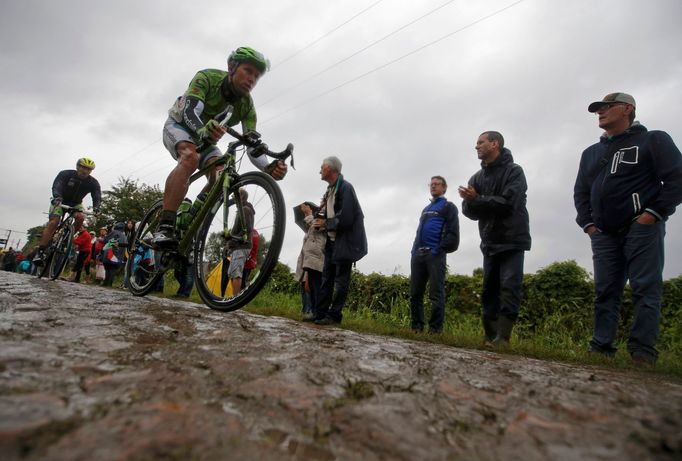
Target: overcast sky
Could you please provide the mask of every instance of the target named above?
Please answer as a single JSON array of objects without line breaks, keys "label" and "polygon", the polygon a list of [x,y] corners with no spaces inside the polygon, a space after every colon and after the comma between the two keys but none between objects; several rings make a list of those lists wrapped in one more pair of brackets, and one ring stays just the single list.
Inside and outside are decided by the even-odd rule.
[{"label": "overcast sky", "polygon": [[[637,99],[637,117],[647,128],[667,131],[680,147],[682,143],[682,2],[675,0],[645,2],[628,0],[519,1],[371,0],[324,2],[310,0],[188,1],[3,0],[0,6],[0,125],[2,132],[2,170],[0,190],[0,238],[10,229],[22,232],[45,221],[52,181],[59,170],[73,168],[78,157],[89,156],[97,162],[94,174],[105,191],[124,177],[162,186],[175,163],[161,143],[161,130],[169,107],[199,69],[226,67],[226,57],[232,49],[246,44],[264,52],[274,66],[253,91],[259,118],[258,129],[274,151],[294,143],[296,168],[280,183],[289,209],[304,200],[319,202],[326,185],[318,178],[321,159],[334,154],[344,162],[343,174],[355,187],[366,217],[370,253],[356,265],[361,272],[409,273],[410,251],[420,211],[429,201],[428,185],[431,175],[444,175],[451,188],[446,196],[462,208],[456,190],[480,167],[474,147],[478,135],[485,130],[500,130],[516,160],[526,172],[533,247],[526,257],[527,274],[557,261],[573,259],[592,272],[590,242],[575,223],[572,194],[580,153],[602,134],[586,105],[613,91],[626,91]],[[447,257],[451,273],[469,274],[482,264],[477,224],[460,215],[461,249]],[[678,211],[667,223],[665,278],[682,274],[682,211]],[[304,236],[289,212],[282,261],[293,268]],[[246,160],[241,171],[253,168]]]}]

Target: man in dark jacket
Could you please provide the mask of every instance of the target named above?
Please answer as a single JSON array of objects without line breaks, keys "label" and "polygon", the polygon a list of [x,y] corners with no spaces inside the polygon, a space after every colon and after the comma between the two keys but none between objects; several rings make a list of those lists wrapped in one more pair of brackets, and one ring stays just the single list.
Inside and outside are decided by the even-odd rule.
[{"label": "man in dark jacket", "polygon": [[523,275],[524,252],[530,250],[531,240],[526,200],[527,185],[523,169],[513,161],[511,151],[504,147],[504,137],[497,131],[487,131],[480,135],[476,144],[476,150],[481,163],[481,170],[472,176],[467,187],[459,187],[459,193],[463,200],[462,209],[463,214],[473,220],[478,220],[484,273],[482,300],[483,310],[482,322],[487,343],[496,346],[508,344],[514,323],[519,313]]},{"label": "man in dark jacket", "polygon": [[325,258],[320,295],[316,301],[314,322],[319,325],[339,324],[342,319],[342,311],[347,297],[351,274],[352,264],[367,255],[367,240],[364,227],[364,216],[353,187],[341,174],[342,163],[336,156],[324,159],[320,171],[321,179],[329,184],[320,210],[313,221],[313,226],[327,229],[327,240],[325,246]]},{"label": "man in dark jacket", "polygon": [[432,176],[430,183],[431,203],[423,209],[419,222],[411,253],[410,296],[411,312],[411,328],[416,332],[421,332],[424,327],[424,316],[423,299],[427,280],[430,284],[429,295],[431,303],[431,315],[429,323],[429,333],[441,333],[443,328],[445,295],[444,286],[446,270],[446,254],[455,251],[459,244],[459,228],[458,211],[455,205],[444,197],[447,187],[447,181],[441,176]]},{"label": "man in dark jacket", "polygon": [[594,332],[590,343],[591,351],[611,356],[616,352],[615,344],[622,293],[628,278],[633,291],[635,318],[628,341],[628,350],[635,363],[654,364],[658,354],[655,346],[659,329],[664,257],[665,222],[682,200],[682,155],[667,133],[660,131],[649,131],[635,120],[635,100],[630,94],[612,93],[589,105],[588,111],[597,114],[599,127],[605,131],[599,142],[589,147],[583,152],[574,190],[574,200],[577,213],[577,223],[590,237],[592,246],[596,295],[595,299]]}]

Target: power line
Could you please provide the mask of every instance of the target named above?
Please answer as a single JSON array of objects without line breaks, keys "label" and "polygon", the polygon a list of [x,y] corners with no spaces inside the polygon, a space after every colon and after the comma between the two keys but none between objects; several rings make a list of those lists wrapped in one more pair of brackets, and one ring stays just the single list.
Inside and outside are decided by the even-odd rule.
[{"label": "power line", "polygon": [[260,108],[275,100],[287,94],[296,88],[325,73],[335,67],[385,40],[408,27],[427,17],[455,1],[456,0],[448,0],[448,1],[435,8],[415,19],[394,30],[388,34],[364,47],[348,56],[295,84],[285,89],[277,95],[261,104],[258,104]]},{"label": "power line", "polygon": [[[140,149],[139,149],[128,156],[121,160],[121,162],[124,162],[128,160],[154,145],[160,141],[162,139],[158,138],[152,142]],[[99,172],[99,175],[102,176],[111,171],[119,165],[110,168]]]},{"label": "power line", "polygon": [[492,13],[481,18],[458,29],[440,37],[407,53],[348,80],[330,89],[311,97],[299,104],[263,121],[261,124],[265,124],[271,121],[308,104],[337,90],[349,84],[359,80],[375,72],[391,65],[422,50],[456,34],[472,27],[505,11],[523,2],[525,0],[519,0]]},{"label": "power line", "polygon": [[312,46],[341,28],[383,1],[384,0],[378,0],[369,6],[353,16],[338,26],[329,31],[316,39],[304,47],[300,49],[277,64],[280,66],[286,62],[292,59],[296,56]]}]

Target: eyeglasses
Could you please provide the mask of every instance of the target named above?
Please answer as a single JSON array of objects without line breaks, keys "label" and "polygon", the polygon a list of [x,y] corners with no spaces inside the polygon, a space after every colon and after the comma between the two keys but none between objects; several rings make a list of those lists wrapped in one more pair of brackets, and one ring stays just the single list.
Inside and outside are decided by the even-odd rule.
[{"label": "eyeglasses", "polygon": [[626,105],[626,103],[606,103],[601,106],[597,109],[596,113],[602,113],[607,111],[611,109],[612,107]]}]

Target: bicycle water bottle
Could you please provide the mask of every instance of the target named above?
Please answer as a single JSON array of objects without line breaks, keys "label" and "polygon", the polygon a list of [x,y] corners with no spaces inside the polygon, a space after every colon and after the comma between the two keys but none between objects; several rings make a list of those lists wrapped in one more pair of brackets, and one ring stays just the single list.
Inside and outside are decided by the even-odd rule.
[{"label": "bicycle water bottle", "polygon": [[190,213],[193,204],[191,200],[187,198],[184,198],[177,210],[176,226],[177,230],[181,233],[185,231],[188,227],[192,217]]}]

